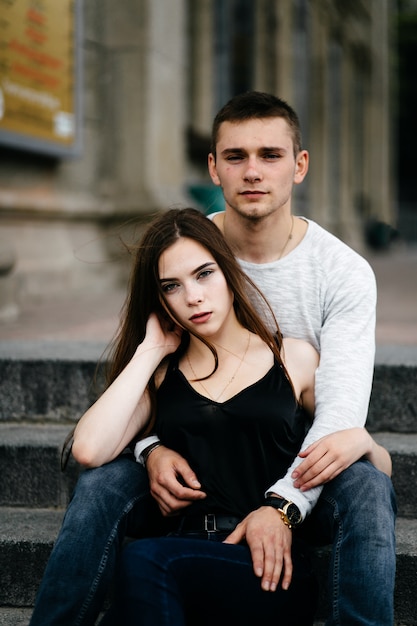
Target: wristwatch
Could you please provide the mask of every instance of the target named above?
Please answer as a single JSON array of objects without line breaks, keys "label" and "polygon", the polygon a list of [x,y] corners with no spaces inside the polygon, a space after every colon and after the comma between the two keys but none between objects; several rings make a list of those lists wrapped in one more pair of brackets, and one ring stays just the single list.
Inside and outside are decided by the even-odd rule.
[{"label": "wristwatch", "polygon": [[278,496],[272,496],[270,495],[265,498],[264,505],[266,506],[270,506],[274,508],[281,514],[281,518],[284,523],[290,528],[297,527],[302,521],[302,516],[300,511],[298,507],[292,502]]}]

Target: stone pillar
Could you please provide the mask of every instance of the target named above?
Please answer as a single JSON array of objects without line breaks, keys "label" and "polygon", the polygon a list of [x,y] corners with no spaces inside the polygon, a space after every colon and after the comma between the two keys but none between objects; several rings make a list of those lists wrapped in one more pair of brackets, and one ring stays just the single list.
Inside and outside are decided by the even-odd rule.
[{"label": "stone pillar", "polygon": [[390,95],[389,72],[390,67],[389,54],[389,35],[390,31],[389,24],[390,14],[387,0],[370,0],[371,14],[370,20],[371,28],[370,36],[371,58],[372,68],[370,90],[371,98],[369,104],[369,118],[368,122],[369,132],[366,143],[368,147],[369,177],[368,183],[372,202],[370,209],[371,215],[388,223],[395,223],[396,215],[393,199],[392,170],[390,160],[390,108],[391,100]]},{"label": "stone pillar", "polygon": [[[183,187],[185,175],[185,130],[187,109],[186,105],[185,78],[185,45],[186,41],[185,18],[185,0],[142,0],[146,3],[147,23],[146,43],[142,51],[144,67],[143,83],[140,87],[144,106],[142,122],[142,145],[131,146],[131,159],[139,149],[143,151],[141,180],[143,185],[157,209],[183,201]],[[126,118],[126,138],[129,132],[129,122]],[[118,11],[118,3],[114,10]]]},{"label": "stone pillar", "polygon": [[311,82],[313,86],[310,93],[311,119],[309,134],[312,158],[310,165],[309,181],[310,199],[310,215],[321,225],[326,228],[328,224],[329,203],[328,190],[328,152],[327,101],[326,97],[327,91],[327,37],[326,21],[324,13],[318,5],[313,5],[311,17],[312,36],[311,41],[312,48],[310,52],[312,57],[311,70]]},{"label": "stone pillar", "polygon": [[186,69],[190,77],[189,84],[191,99],[190,119],[188,123],[192,120],[193,130],[198,134],[204,136],[210,134],[213,117],[215,113],[213,105],[213,88],[214,56],[213,52],[214,42],[214,17],[213,13],[214,5],[213,0],[201,0],[197,3],[191,3],[190,10],[190,20],[192,32],[190,38],[190,54],[191,58],[187,60]]},{"label": "stone pillar", "polygon": [[126,0],[117,3],[107,2],[106,6],[104,30],[102,40],[107,56],[107,71],[110,82],[102,85],[110,128],[103,130],[108,145],[103,145],[100,188],[108,193],[116,201],[115,212],[147,213],[182,201],[185,166],[185,125],[186,121],[185,66],[185,0]]},{"label": "stone pillar", "polygon": [[294,103],[294,87],[293,83],[294,79],[293,71],[294,71],[293,61],[294,57],[293,46],[293,2],[283,2],[279,0],[275,0],[278,27],[276,41],[277,71],[277,82],[275,87],[277,95],[295,106]]},{"label": "stone pillar", "polygon": [[13,320],[18,317],[19,309],[16,301],[15,284],[13,277],[13,271],[16,261],[16,257],[11,242],[2,237],[0,239],[0,322]]}]

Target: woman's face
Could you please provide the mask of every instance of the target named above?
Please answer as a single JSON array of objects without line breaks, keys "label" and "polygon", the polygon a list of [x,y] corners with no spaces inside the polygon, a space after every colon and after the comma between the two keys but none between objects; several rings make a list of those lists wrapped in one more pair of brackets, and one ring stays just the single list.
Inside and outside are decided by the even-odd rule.
[{"label": "woman's face", "polygon": [[190,238],[182,237],[162,253],[159,259],[158,268],[160,283],[166,302],[182,324],[187,328],[195,331],[204,336],[211,337],[223,329],[228,322],[235,318],[233,306],[233,295],[227,284],[223,273],[209,251],[199,243]]}]

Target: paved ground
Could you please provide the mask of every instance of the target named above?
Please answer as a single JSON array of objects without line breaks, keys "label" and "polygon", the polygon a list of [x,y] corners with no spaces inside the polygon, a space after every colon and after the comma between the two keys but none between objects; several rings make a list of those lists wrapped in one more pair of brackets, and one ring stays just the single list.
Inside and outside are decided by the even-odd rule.
[{"label": "paved ground", "polygon": [[[117,329],[118,317],[123,301],[124,294],[121,290],[108,293],[81,296],[69,300],[64,298],[29,306],[22,310],[17,320],[6,322],[0,322],[0,356],[52,356],[88,358],[99,356]],[[401,353],[401,361],[417,363],[417,246],[408,246],[401,244],[387,252],[366,255],[376,274],[378,287],[377,324],[376,334],[377,344],[377,357],[385,361],[395,358]]]}]

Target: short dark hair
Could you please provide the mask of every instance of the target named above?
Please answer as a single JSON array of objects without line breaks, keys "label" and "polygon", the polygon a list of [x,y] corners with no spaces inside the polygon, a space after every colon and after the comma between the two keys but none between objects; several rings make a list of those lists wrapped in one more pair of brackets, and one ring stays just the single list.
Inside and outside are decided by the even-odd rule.
[{"label": "short dark hair", "polygon": [[292,135],[295,156],[300,152],[302,144],[301,130],[299,119],[296,113],[288,103],[281,99],[271,94],[257,91],[249,91],[235,96],[224,105],[219,111],[215,117],[213,122],[211,140],[211,151],[215,158],[219,131],[221,124],[225,122],[241,122],[253,119],[259,119],[279,117],[284,119],[289,125]]}]

